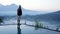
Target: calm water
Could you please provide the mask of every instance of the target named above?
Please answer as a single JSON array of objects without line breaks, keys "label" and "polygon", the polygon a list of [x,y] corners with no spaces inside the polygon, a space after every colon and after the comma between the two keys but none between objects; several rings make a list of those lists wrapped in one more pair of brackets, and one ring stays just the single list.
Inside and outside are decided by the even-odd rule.
[{"label": "calm water", "polygon": [[[17,25],[6,25],[4,26],[0,26],[0,34],[60,34],[60,32],[50,31],[51,30],[41,29],[42,28],[37,29],[34,27],[23,25],[21,25],[18,29]],[[9,21],[4,21],[5,24],[16,24],[17,22],[17,20],[11,21],[13,20],[7,20]],[[55,29],[56,27],[56,25],[52,25],[46,22],[41,22],[45,25],[44,26],[48,25],[50,28]],[[27,21],[27,24],[34,25],[34,22],[32,21]],[[24,23],[25,21],[26,20],[21,20],[21,23]]]},{"label": "calm water", "polygon": [[[43,29],[39,28],[41,29],[35,30],[35,27],[25,26],[27,25],[22,25],[21,24],[20,29],[17,28],[17,25],[10,25],[8,26],[0,26],[0,34],[60,34],[60,32],[51,31]],[[21,30],[19,31],[17,30]]]}]

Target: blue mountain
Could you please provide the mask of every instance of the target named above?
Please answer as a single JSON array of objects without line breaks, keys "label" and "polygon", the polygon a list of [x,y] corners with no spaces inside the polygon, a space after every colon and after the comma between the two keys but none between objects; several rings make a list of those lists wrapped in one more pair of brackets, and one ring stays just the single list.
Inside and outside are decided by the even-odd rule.
[{"label": "blue mountain", "polygon": [[[17,13],[18,5],[14,4],[3,6],[5,5],[0,4],[0,14],[3,15],[16,15]],[[33,15],[42,14],[43,12],[44,11],[39,11],[29,10],[22,7],[22,14],[25,15]]]},{"label": "blue mountain", "polygon": [[18,7],[17,5],[13,4],[5,6],[1,4],[0,5],[0,11],[16,11]]},{"label": "blue mountain", "polygon": [[42,21],[49,22],[55,24],[60,24],[60,10],[52,13],[51,13],[39,15],[33,15],[35,16],[31,15],[32,16],[27,15],[21,18],[33,21],[37,20]]}]

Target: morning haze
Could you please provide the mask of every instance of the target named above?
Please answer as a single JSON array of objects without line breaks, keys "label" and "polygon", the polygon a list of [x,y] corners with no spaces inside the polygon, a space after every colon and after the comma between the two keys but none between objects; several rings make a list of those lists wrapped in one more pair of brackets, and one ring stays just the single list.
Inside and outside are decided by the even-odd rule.
[{"label": "morning haze", "polygon": [[7,5],[13,4],[13,3],[17,5],[19,5],[19,4],[24,8],[26,9],[39,11],[42,10],[46,11],[50,12],[48,11],[53,11],[60,10],[60,0],[0,0],[0,4]]}]

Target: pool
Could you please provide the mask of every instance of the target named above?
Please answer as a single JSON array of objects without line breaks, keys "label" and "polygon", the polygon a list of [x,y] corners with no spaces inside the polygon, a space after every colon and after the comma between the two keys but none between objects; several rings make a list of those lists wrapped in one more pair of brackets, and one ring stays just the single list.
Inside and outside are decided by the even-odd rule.
[{"label": "pool", "polygon": [[19,29],[17,26],[17,25],[8,25],[4,26],[0,26],[0,34],[60,34],[60,32],[57,32],[44,29],[40,28],[37,29],[34,27],[29,26],[25,25],[20,25]]}]

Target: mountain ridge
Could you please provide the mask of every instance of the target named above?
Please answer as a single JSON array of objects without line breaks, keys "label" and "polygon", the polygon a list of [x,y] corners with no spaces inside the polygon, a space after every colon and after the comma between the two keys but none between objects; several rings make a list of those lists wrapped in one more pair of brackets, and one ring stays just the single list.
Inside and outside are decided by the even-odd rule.
[{"label": "mountain ridge", "polygon": [[[3,13],[7,14],[7,15],[12,13],[12,15],[15,14],[16,15],[18,7],[18,5],[14,4],[3,6],[5,5],[0,4],[0,14],[5,14]],[[38,11],[37,11],[26,9],[22,7],[21,6],[22,10],[22,14],[25,15],[36,15],[41,14],[52,13],[49,11],[47,12],[42,10]]]}]

